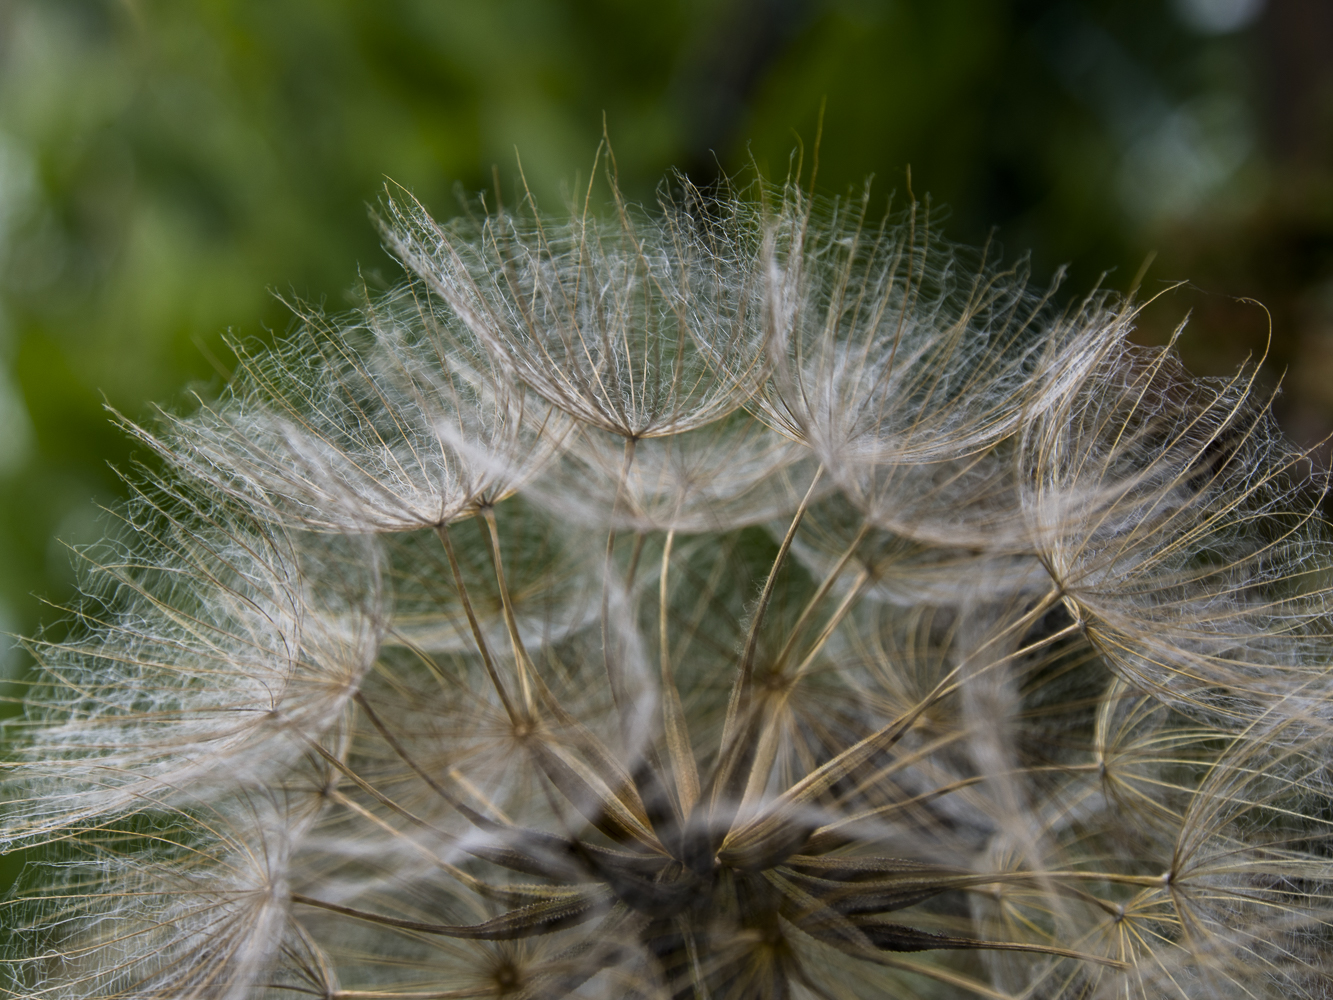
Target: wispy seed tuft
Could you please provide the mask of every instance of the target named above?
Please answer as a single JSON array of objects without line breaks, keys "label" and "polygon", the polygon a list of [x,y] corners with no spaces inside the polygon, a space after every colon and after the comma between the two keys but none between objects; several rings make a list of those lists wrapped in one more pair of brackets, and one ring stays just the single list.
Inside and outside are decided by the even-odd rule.
[{"label": "wispy seed tuft", "polygon": [[1137,303],[1100,292],[1067,306],[1028,285],[1026,268],[945,244],[920,206],[877,219],[870,198],[813,199],[795,185],[702,193],[681,180],[665,187],[656,213],[626,203],[611,180],[605,211],[594,186],[564,219],[524,202],[441,225],[401,191],[387,196],[382,231],[408,273],[403,286],[340,318],[298,306],[295,330],[270,350],[246,349],[223,397],[133,433],[166,460],[166,479],[143,476],[112,540],[84,551],[84,594],[66,638],[30,641],[39,676],[12,736],[0,837],[44,849],[4,905],[6,994],[24,998],[459,1000],[466,998],[1116,998],[1328,997],[1333,990],[1332,561],[1321,479],[1279,433],[1249,365],[1228,379],[1194,379],[1173,352],[1130,343]]}]

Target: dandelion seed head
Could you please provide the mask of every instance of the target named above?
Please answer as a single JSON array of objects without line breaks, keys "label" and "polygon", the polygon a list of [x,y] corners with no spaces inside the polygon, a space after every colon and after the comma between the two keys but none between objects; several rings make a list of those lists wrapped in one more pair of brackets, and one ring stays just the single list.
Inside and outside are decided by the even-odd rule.
[{"label": "dandelion seed head", "polygon": [[48,852],[3,905],[13,933],[2,967],[14,997],[322,997],[327,999],[954,997],[1060,1000],[1327,996],[1333,976],[1329,530],[1318,513],[1324,487],[1303,455],[1282,440],[1249,365],[1229,379],[1193,379],[1172,351],[1131,345],[1136,305],[1099,292],[1069,306],[1029,287],[1025,266],[945,244],[921,207],[875,219],[869,198],[820,200],[793,183],[703,194],[677,178],[652,214],[624,202],[610,173],[605,213],[594,185],[566,219],[539,211],[531,198],[442,225],[396,190],[383,208],[384,240],[409,272],[404,285],[340,319],[309,310],[273,349],[249,350],[223,398],[131,432],[165,459],[166,476],[129,475],[138,493],[115,540],[85,553],[85,594],[66,637],[31,642],[40,672],[4,783],[3,836]]}]

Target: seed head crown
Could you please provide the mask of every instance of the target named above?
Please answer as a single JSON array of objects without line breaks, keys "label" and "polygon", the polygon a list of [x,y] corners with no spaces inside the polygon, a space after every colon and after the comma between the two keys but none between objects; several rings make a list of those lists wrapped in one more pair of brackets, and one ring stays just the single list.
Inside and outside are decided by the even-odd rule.
[{"label": "seed head crown", "polygon": [[876,223],[864,199],[819,201],[793,185],[708,195],[677,179],[649,215],[613,193],[605,218],[584,206],[563,223],[522,205],[440,225],[407,196],[390,195],[382,217],[386,242],[408,270],[405,285],[339,320],[302,308],[296,330],[271,350],[236,349],[241,366],[222,399],[133,434],[163,458],[167,475],[141,476],[115,539],[85,552],[85,595],[68,639],[31,641],[39,672],[5,780],[5,842],[46,846],[5,906],[9,996],[455,1000],[466,998],[1004,998],[1327,997],[1333,989],[1331,557],[1320,482],[1275,427],[1249,365],[1228,380],[1193,379],[1172,351],[1130,344],[1136,304],[1102,292],[1065,308],[1029,288],[1025,269],[944,244],[918,206]]}]

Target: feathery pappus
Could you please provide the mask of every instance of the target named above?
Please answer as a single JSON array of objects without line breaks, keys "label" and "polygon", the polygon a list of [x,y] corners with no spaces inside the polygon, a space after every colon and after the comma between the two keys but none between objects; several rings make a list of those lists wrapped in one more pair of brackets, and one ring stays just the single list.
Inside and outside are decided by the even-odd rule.
[{"label": "feathery pappus", "polygon": [[1280,433],[1248,365],[1226,380],[1191,377],[1172,350],[1132,344],[1136,302],[1101,291],[1065,306],[1015,266],[943,241],[920,206],[878,217],[871,196],[822,199],[789,184],[702,193],[679,177],[664,183],[655,212],[627,203],[610,177],[604,211],[593,188],[566,219],[542,214],[531,199],[440,223],[402,191],[387,195],[380,222],[406,281],[340,318],[298,306],[295,330],[270,349],[236,348],[240,367],[221,398],[130,432],[162,458],[167,477],[140,475],[112,539],[84,551],[84,595],[67,638],[29,642],[39,671],[5,776],[4,842],[43,848],[5,904],[7,995],[26,998],[322,998],[326,1000],[920,998],[1313,998],[1333,996],[1333,561],[1320,477]]}]

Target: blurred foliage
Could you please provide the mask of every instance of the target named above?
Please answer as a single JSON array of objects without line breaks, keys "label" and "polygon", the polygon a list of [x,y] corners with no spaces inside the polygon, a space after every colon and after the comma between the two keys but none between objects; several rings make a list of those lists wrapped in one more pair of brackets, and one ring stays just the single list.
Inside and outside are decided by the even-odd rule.
[{"label": "blurred foliage", "polygon": [[516,149],[528,184],[543,205],[557,211],[578,174],[587,177],[605,120],[626,191],[650,203],[658,180],[673,165],[702,182],[752,167],[780,180],[801,143],[809,164],[821,104],[827,108],[818,152],[821,189],[856,191],[871,172],[883,196],[908,190],[947,206],[950,237],[980,243],[993,228],[1009,255],[1031,248],[1039,280],[1071,261],[1070,295],[1103,281],[1124,290],[1154,249],[1145,293],[1189,277],[1204,291],[1177,290],[1145,314],[1144,337],[1162,339],[1191,305],[1203,312],[1184,342],[1192,364],[1220,372],[1266,340],[1266,314],[1231,297],[1253,295],[1273,311],[1277,366],[1294,365],[1283,409],[1296,436],[1313,442],[1333,426],[1333,100],[1333,7],[1324,0],[706,0],[491,0],[0,0],[0,626],[24,633],[61,616],[38,601],[68,602],[76,575],[67,548],[101,534],[97,507],[124,492],[112,468],[129,463],[132,449],[102,407],[151,421],[150,400],[188,407],[187,385],[215,392],[230,361],[223,337],[263,337],[289,323],[272,291],[341,308],[352,285],[393,283],[396,271],[367,216],[387,176],[413,190],[436,215],[452,214],[456,190],[517,189]]}]

